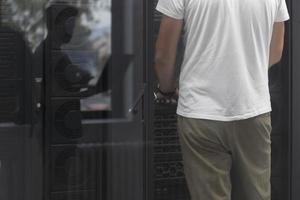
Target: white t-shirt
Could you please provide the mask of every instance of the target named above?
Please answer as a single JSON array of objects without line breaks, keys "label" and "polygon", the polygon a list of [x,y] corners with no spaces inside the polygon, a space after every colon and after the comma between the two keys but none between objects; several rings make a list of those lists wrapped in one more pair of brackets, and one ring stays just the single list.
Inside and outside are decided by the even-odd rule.
[{"label": "white t-shirt", "polygon": [[186,46],[183,63],[181,68],[179,88],[179,99],[178,103],[177,114],[187,117],[207,119],[223,121],[230,121],[250,118],[271,111],[271,106],[268,82],[269,49],[274,23],[288,20],[289,16],[285,0],[159,0],[158,4],[156,9],[167,16],[177,19],[183,19],[185,23],[184,28],[185,36],[184,42]]}]

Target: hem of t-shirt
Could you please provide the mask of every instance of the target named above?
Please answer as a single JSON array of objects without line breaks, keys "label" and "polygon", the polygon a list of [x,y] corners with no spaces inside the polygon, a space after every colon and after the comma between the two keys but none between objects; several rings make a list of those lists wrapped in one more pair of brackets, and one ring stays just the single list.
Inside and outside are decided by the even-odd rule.
[{"label": "hem of t-shirt", "polygon": [[287,21],[291,18],[290,17],[289,15],[286,15],[280,18],[275,20],[275,22],[282,22]]},{"label": "hem of t-shirt", "polygon": [[[270,112],[273,110],[269,107],[265,108],[264,108],[240,115],[231,116],[213,115],[204,114],[200,112],[195,113],[189,112],[182,112],[179,110],[177,110],[177,115],[178,115],[189,118],[202,119],[212,120],[219,121],[234,121],[247,119],[253,117],[266,113]],[[200,113],[202,114],[199,114]]]},{"label": "hem of t-shirt", "polygon": [[156,8],[156,10],[169,17],[180,20],[184,18],[183,17],[175,14],[173,13],[172,13],[166,9],[162,7],[160,7],[159,4]]}]

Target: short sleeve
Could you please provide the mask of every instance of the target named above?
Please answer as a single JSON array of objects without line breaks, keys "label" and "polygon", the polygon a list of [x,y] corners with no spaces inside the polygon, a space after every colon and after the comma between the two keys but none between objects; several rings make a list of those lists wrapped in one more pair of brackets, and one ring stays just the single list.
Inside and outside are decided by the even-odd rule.
[{"label": "short sleeve", "polygon": [[275,17],[275,22],[281,22],[286,21],[290,18],[287,7],[286,2],[285,0],[279,0],[279,4],[277,5],[279,5],[277,10],[276,19]]},{"label": "short sleeve", "polygon": [[156,10],[167,16],[171,17],[172,18],[179,19],[183,19],[184,17],[184,0],[159,0],[157,5]]}]

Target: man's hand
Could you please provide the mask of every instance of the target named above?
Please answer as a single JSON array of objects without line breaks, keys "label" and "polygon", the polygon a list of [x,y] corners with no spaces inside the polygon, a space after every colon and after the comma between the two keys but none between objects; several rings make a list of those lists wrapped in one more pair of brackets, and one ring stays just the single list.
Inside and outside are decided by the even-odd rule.
[{"label": "man's hand", "polygon": [[172,96],[167,96],[158,91],[154,92],[154,99],[156,103],[161,104],[177,104],[178,96],[178,94],[179,92],[177,88]]},{"label": "man's hand", "polygon": [[163,16],[161,22],[160,29],[158,37],[156,44],[155,61],[155,69],[160,85],[161,90],[165,92],[170,92],[174,91],[175,87],[175,67],[177,47],[178,43],[181,33],[183,21],[165,16]]}]

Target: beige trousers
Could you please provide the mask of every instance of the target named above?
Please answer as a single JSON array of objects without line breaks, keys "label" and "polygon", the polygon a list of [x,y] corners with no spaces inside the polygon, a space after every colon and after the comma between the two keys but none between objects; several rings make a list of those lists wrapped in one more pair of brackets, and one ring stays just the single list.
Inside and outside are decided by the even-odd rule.
[{"label": "beige trousers", "polygon": [[266,113],[249,119],[228,122],[199,119],[195,119],[178,116],[178,128],[184,164],[185,175],[192,200],[270,200],[271,147],[271,143],[270,134],[272,129],[270,113]]}]

